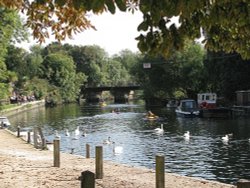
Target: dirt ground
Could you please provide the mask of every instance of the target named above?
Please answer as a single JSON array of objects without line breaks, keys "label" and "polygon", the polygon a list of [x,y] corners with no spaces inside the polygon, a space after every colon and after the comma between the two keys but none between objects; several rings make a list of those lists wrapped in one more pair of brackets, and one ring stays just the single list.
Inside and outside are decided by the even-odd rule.
[{"label": "dirt ground", "polygon": [[[87,159],[81,156],[61,153],[60,156],[60,167],[53,167],[53,152],[48,150],[39,150],[34,148],[33,145],[27,143],[23,140],[10,133],[9,131],[1,129],[0,132],[0,188],[70,188],[79,188],[81,184],[78,179],[82,171],[88,170],[95,173],[95,158]],[[99,179],[95,181],[95,188],[155,188],[155,174],[153,170],[142,168],[138,168],[117,164],[111,162],[105,161],[103,171],[104,175],[103,179]],[[165,173],[165,187],[172,188],[231,188],[236,186],[195,178],[186,177],[170,173]]]}]

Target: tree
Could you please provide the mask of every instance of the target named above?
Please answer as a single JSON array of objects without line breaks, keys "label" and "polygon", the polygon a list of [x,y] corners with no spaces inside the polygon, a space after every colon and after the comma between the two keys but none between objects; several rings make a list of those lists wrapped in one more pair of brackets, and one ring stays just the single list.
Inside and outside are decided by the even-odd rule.
[{"label": "tree", "polygon": [[[22,0],[18,1],[0,0],[1,6],[9,8],[14,8],[21,11],[26,14],[27,18],[26,24],[33,30],[33,36],[42,42],[49,36],[48,30],[52,29],[54,35],[59,41],[63,40],[67,37],[71,37],[73,33],[81,32],[86,29],[93,28],[88,18],[88,13],[92,11],[95,14],[100,14],[106,11],[114,14],[117,8],[122,11],[132,11],[140,10],[143,14],[143,21],[138,25],[138,30],[143,32],[138,38],[138,46],[141,51],[155,54],[160,53],[167,57],[172,49],[181,49],[184,45],[185,38],[195,39],[201,36],[200,32],[201,28],[205,34],[206,47],[210,50],[232,52],[238,52],[243,58],[250,58],[250,43],[248,39],[250,38],[250,20],[249,13],[250,9],[249,2],[245,0],[236,0],[232,1],[224,0],[196,0],[182,1],[170,0],[166,1],[152,0],[95,0],[91,1],[87,0],[38,0],[30,1]],[[171,23],[171,18],[178,15],[180,26]]]},{"label": "tree", "polygon": [[66,102],[75,101],[77,98],[80,92],[80,87],[86,80],[85,74],[79,73],[77,75],[75,65],[72,58],[69,56],[59,53],[53,53],[46,56],[46,57],[43,62],[44,76],[53,87],[51,88],[54,88],[53,93],[58,93],[59,96],[61,96],[63,101]]},{"label": "tree", "polygon": [[216,53],[208,52],[207,58],[205,62],[205,66],[207,73],[207,78],[209,85],[209,87],[221,97],[224,97],[227,102],[232,103],[235,99],[235,91],[242,90],[248,90],[250,87],[250,60],[243,60],[240,55],[235,53],[231,54],[227,54],[222,52]]}]

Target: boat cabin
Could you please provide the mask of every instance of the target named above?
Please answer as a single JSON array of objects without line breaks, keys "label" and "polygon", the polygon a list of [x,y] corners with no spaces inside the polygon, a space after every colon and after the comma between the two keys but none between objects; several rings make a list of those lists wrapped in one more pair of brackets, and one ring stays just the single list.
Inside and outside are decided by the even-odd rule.
[{"label": "boat cabin", "polygon": [[197,97],[198,106],[201,108],[214,108],[216,107],[216,103],[217,97],[216,93],[199,93]]}]

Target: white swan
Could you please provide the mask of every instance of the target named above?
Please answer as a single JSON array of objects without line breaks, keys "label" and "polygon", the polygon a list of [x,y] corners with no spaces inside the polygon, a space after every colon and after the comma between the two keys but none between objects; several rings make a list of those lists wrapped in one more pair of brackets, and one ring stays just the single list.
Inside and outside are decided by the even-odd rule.
[{"label": "white swan", "polygon": [[85,137],[87,136],[87,131],[85,129],[82,133],[82,136]]},{"label": "white swan", "polygon": [[161,128],[155,128],[154,130],[159,133],[163,133],[164,131],[163,124],[161,124]]},{"label": "white swan", "polygon": [[75,136],[79,136],[80,132],[79,127],[78,125],[75,131]]},{"label": "white swan", "polygon": [[107,137],[109,138],[107,140],[103,140],[103,144],[111,144],[112,142],[111,141],[111,137]]},{"label": "white swan", "polygon": [[69,130],[67,128],[65,131],[65,136],[69,137],[70,135]]},{"label": "white swan", "polygon": [[222,141],[227,142],[229,141],[229,137],[227,133],[226,135],[222,137]]},{"label": "white swan", "polygon": [[189,139],[190,137],[190,132],[188,131],[186,131],[183,136],[184,136],[185,139]]},{"label": "white swan", "polygon": [[115,146],[115,142],[113,142],[113,151],[114,155],[118,155],[123,153],[123,147],[121,146]]},{"label": "white swan", "polygon": [[55,139],[60,139],[61,137],[58,132],[59,131],[55,130]]}]

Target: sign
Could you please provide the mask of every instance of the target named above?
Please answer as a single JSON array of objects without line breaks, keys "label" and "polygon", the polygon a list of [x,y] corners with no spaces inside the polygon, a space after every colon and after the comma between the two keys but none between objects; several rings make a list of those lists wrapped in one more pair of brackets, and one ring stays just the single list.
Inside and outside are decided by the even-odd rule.
[{"label": "sign", "polygon": [[151,68],[151,63],[143,63],[143,67],[144,69],[148,69]]}]

